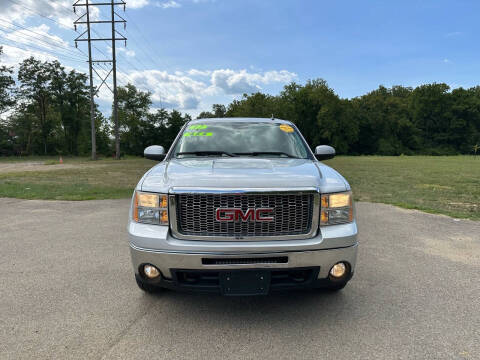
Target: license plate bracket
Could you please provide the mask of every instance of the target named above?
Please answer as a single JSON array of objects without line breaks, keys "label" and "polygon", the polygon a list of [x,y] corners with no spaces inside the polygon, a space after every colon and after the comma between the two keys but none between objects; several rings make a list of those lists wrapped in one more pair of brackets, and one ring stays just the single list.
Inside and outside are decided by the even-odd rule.
[{"label": "license plate bracket", "polygon": [[235,271],[228,271],[220,273],[220,284],[223,294],[229,296],[239,296],[258,295],[267,294],[269,290],[271,276],[269,271],[249,270],[237,270]]}]

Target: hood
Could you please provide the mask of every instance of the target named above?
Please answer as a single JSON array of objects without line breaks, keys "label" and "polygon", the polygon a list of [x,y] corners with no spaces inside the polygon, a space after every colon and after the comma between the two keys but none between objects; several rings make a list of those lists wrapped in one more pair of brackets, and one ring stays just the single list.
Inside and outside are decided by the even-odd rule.
[{"label": "hood", "polygon": [[284,159],[238,157],[240,158],[194,158],[172,159],[156,166],[144,176],[140,190],[167,193],[174,187],[195,189],[210,188],[251,189],[260,188],[316,188],[323,192],[345,191],[348,184],[336,171],[320,163],[307,159]]}]

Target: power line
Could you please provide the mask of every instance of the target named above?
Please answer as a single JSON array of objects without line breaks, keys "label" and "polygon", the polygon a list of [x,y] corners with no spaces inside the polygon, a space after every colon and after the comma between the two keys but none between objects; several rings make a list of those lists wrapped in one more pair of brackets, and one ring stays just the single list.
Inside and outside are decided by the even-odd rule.
[{"label": "power line", "polygon": [[[152,41],[147,39],[143,32],[140,28],[135,22],[129,14],[126,14],[126,16],[129,20],[129,21],[138,31],[138,32],[140,35],[144,40],[146,44],[150,44],[153,42]],[[161,58],[161,56],[154,48],[153,51],[151,47],[149,47],[146,49],[152,50],[151,54],[155,56],[153,57]],[[156,66],[157,66],[156,62],[151,58],[149,56],[150,61]]]},{"label": "power line", "polygon": [[[140,41],[136,41],[137,44],[139,49],[143,52],[146,57],[155,67],[159,67],[157,62],[154,61],[152,56],[147,51],[148,47],[146,49]],[[152,43],[145,36],[142,32],[141,30],[127,13],[125,13],[126,16],[138,31],[145,42],[147,44]],[[71,12],[70,8],[60,3],[56,4],[56,5],[60,7],[64,12],[64,13],[69,15],[72,13]],[[137,61],[146,69],[148,68],[140,59],[136,58],[136,62]],[[99,33],[94,29],[91,30],[99,37],[100,37]],[[93,45],[94,48],[101,52],[97,47]],[[103,53],[104,56],[108,56],[107,55]],[[137,71],[141,71],[139,70],[137,69]]]},{"label": "power line", "polygon": [[[62,43],[55,39],[52,41],[44,39],[50,39],[50,37],[47,38],[45,35],[41,34],[19,25],[0,19],[0,21],[4,21],[16,27],[37,35],[38,36],[28,36],[24,33],[21,33],[22,30],[18,30],[16,31],[10,27],[6,27],[0,24],[0,29],[4,31],[5,33],[10,34],[14,34],[14,35],[27,40],[32,40],[32,37],[35,41],[46,45],[50,47],[55,47],[52,50],[58,49],[55,51],[63,51],[70,56],[76,57],[77,53],[75,51],[71,50]],[[7,30],[11,30],[8,33]]]},{"label": "power line", "polygon": [[[14,0],[7,0],[10,1],[12,3],[16,4],[16,5],[21,7],[33,14],[35,14],[52,22],[56,24],[61,27],[63,25],[58,22],[58,21],[40,13],[38,11],[34,10],[29,7]],[[60,4],[56,4],[64,7],[66,7]],[[71,13],[68,14],[71,15]]]},{"label": "power line", "polygon": [[64,43],[60,41],[54,37],[48,34],[42,34],[24,26],[17,24],[13,22],[9,21],[5,19],[0,18],[0,21],[4,22],[23,30],[33,33],[42,37],[45,37],[51,39],[48,41],[53,41],[64,46]]},{"label": "power line", "polygon": [[26,10],[31,12],[34,13],[39,16],[55,23],[61,26],[61,24],[55,20],[32,9],[14,0],[6,0],[8,1],[26,9]]},{"label": "power line", "polygon": [[[7,0],[23,8],[33,14],[35,14],[56,24],[62,26],[59,22],[29,7],[14,0]],[[152,58],[145,49],[145,47],[139,47],[139,48],[144,54],[147,58],[155,67],[159,67],[158,65]],[[129,82],[134,83],[134,80],[127,74],[129,73],[117,64],[117,68],[121,71],[121,75],[126,78]],[[67,15],[71,15],[71,11],[70,8],[59,3],[55,3]],[[125,63],[130,67],[137,71],[141,71],[140,69],[129,61],[125,59]],[[101,54],[106,57],[108,57],[108,55],[94,44],[92,44],[92,47]],[[141,32],[140,28],[134,23],[133,24],[138,30],[143,39],[148,43],[148,41],[144,35]],[[34,31],[25,27],[22,27],[15,23],[14,26],[20,27],[30,32],[35,33]],[[148,68],[140,59],[136,58],[136,62],[137,61],[146,69]],[[80,49],[76,48],[84,56],[88,57],[88,55]],[[101,37],[99,33],[94,29],[91,30],[99,37]],[[4,19],[0,19],[1,20],[7,22],[13,25],[14,24]],[[37,33],[38,35],[51,37],[50,35],[46,35]],[[126,13],[127,18],[131,19],[131,17]],[[102,64],[101,68],[104,69],[105,64]],[[53,38],[52,37],[53,41],[59,41]],[[68,45],[73,48],[75,48],[70,44]],[[109,42],[103,41],[107,44]],[[62,55],[65,59],[67,57]],[[138,44],[142,44],[139,41]],[[45,50],[41,50],[47,52],[49,52]],[[121,80],[120,83],[124,83]],[[80,34],[77,30],[76,32]],[[29,49],[22,49],[25,50]]]},{"label": "power line", "polygon": [[48,54],[59,58],[63,58],[67,60],[73,61],[81,63],[84,63],[84,61],[77,58],[73,58],[63,54],[56,53],[50,50],[45,50],[44,48],[40,48],[33,45],[28,45],[24,46],[20,44],[16,43],[11,40],[4,37],[4,36],[1,36],[4,40],[12,43],[6,43],[7,46],[15,48],[26,51],[31,51],[31,48]]}]

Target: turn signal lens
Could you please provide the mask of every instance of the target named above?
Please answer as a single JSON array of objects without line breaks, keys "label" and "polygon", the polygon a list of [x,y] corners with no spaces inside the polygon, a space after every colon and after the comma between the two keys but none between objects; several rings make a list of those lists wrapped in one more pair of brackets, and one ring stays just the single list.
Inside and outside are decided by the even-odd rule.
[{"label": "turn signal lens", "polygon": [[160,213],[160,222],[163,223],[168,223],[168,211],[166,210],[161,210]]},{"label": "turn signal lens", "polygon": [[330,225],[334,225],[348,223],[353,221],[353,207],[352,192],[344,192],[346,193],[323,194],[321,198],[321,205],[320,224],[321,226]]},{"label": "turn signal lens", "polygon": [[164,194],[146,193],[136,191],[133,203],[133,219],[137,222],[142,223],[162,225],[169,225],[168,212],[168,195]]},{"label": "turn signal lens", "polygon": [[321,213],[321,223],[328,223],[328,212],[324,210],[322,210]]},{"label": "turn signal lens", "polygon": [[167,208],[168,206],[168,199],[167,195],[160,195],[160,203],[159,207],[162,208]]}]

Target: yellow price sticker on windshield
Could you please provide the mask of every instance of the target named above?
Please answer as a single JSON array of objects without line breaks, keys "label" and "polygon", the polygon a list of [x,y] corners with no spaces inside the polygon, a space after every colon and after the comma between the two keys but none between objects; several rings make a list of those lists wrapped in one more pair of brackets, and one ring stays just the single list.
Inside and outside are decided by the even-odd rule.
[{"label": "yellow price sticker on windshield", "polygon": [[293,126],[292,128],[290,125],[282,124],[281,126],[280,124],[280,129],[283,131],[287,133],[291,133],[294,132]]}]

